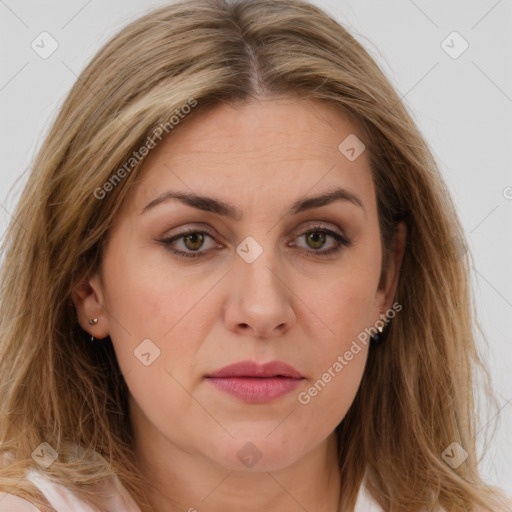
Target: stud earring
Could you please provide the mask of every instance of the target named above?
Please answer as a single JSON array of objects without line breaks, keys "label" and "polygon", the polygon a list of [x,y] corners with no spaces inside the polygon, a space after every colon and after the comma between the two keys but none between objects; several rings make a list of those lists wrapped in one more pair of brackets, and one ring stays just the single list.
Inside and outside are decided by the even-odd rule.
[{"label": "stud earring", "polygon": [[[95,319],[90,319],[89,322],[90,325],[94,325],[97,324],[98,320],[98,318],[93,318]],[[91,336],[91,342],[94,341],[94,336]]]},{"label": "stud earring", "polygon": [[381,326],[379,326],[377,327],[378,333],[374,334],[376,335],[370,335],[371,343],[376,344],[380,343],[381,339],[381,337],[380,336],[383,331],[383,327]]}]

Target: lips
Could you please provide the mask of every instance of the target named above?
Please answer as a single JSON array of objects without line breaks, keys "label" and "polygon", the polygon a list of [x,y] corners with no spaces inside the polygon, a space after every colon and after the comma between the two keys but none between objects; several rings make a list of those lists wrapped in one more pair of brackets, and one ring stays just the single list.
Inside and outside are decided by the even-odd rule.
[{"label": "lips", "polygon": [[289,393],[297,387],[305,377],[300,372],[291,366],[281,361],[274,361],[261,365],[253,361],[243,361],[224,367],[207,375],[204,377],[218,389],[248,403],[267,403],[278,399]]},{"label": "lips", "polygon": [[257,377],[264,378],[277,377],[279,376],[299,379],[304,377],[295,368],[281,361],[274,361],[261,365],[253,361],[242,361],[222,368],[207,375],[207,377]]}]

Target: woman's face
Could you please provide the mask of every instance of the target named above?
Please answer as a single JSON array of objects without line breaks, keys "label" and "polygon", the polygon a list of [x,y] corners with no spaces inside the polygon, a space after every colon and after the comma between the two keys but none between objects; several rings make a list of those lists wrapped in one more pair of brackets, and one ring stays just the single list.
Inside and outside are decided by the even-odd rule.
[{"label": "woman's face", "polygon": [[[156,451],[177,450],[229,469],[273,470],[285,467],[327,442],[353,402],[364,371],[368,348],[364,334],[391,307],[401,255],[392,258],[387,281],[380,286],[381,249],[375,192],[366,151],[360,143],[363,137],[357,126],[331,108],[317,102],[273,100],[256,103],[219,106],[190,119],[151,149],[136,185],[130,191],[110,233],[102,261],[102,271],[77,287],[73,295],[82,327],[98,338],[110,336],[130,393],[130,417],[140,443],[151,443]],[[250,361],[260,365],[278,361],[295,368],[295,375],[278,366],[267,366],[267,374],[243,365],[214,378],[211,374],[231,364]],[[99,320],[92,328],[87,321],[96,316]]]}]

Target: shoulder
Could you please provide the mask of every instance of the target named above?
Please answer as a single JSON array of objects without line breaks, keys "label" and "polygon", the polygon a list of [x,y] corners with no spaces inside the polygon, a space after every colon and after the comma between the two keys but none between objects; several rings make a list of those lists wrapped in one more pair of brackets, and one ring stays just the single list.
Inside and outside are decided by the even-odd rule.
[{"label": "shoulder", "polygon": [[40,512],[40,510],[34,505],[28,501],[22,498],[15,495],[4,492],[0,492],[0,512]]}]

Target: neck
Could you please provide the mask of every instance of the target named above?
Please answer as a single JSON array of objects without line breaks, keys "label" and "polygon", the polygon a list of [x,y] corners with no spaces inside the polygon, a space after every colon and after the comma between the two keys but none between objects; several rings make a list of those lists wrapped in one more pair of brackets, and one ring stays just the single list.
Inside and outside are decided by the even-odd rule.
[{"label": "neck", "polygon": [[303,512],[309,510],[335,512],[339,511],[340,491],[340,472],[337,459],[337,442],[334,432],[312,450],[286,467],[273,471],[232,471],[199,454],[184,450],[154,430],[149,435],[139,436],[135,430],[135,452],[142,472],[152,483],[148,498],[155,512],[183,511],[194,512],[225,512],[243,510],[247,512]]}]

